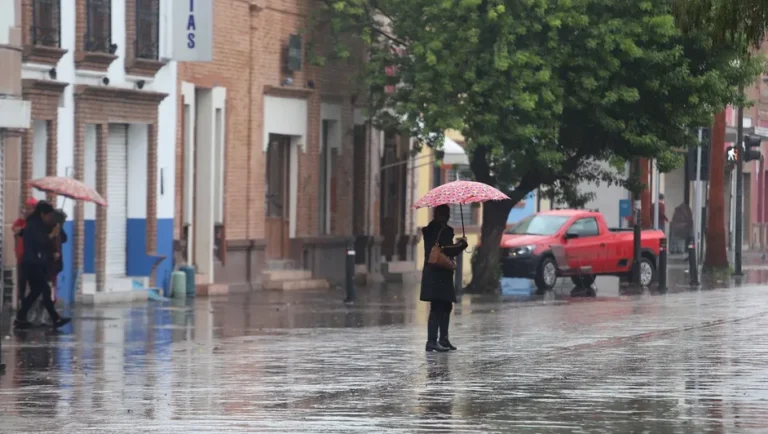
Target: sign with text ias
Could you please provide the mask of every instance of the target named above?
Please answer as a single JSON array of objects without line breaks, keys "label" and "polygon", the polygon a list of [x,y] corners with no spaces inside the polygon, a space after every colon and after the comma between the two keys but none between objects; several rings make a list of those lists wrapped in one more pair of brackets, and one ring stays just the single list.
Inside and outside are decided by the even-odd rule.
[{"label": "sign with text ias", "polygon": [[176,61],[189,62],[209,62],[213,60],[213,28],[214,24],[213,7],[214,0],[175,0],[171,2],[173,8],[171,16],[172,25],[171,30],[172,34],[171,41],[171,59]]}]

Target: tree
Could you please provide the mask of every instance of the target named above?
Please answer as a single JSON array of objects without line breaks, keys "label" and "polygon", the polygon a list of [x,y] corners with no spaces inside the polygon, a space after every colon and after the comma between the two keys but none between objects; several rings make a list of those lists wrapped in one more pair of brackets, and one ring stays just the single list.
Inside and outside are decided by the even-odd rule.
[{"label": "tree", "polygon": [[[734,85],[749,80],[744,68],[706,56],[712,40],[708,32],[682,32],[675,22],[669,0],[581,0],[554,2],[544,0],[325,0],[326,7],[316,22],[329,24],[334,34],[361,35],[369,45],[369,60],[364,75],[369,88],[370,110],[381,127],[402,129],[426,144],[439,147],[442,131],[449,128],[459,128],[467,141],[471,169],[476,179],[506,191],[512,200],[484,204],[481,244],[478,248],[469,291],[484,292],[497,290],[498,245],[511,207],[541,185],[553,191],[585,181],[627,183],[609,170],[602,170],[595,163],[611,160],[627,162],[642,157],[656,159],[663,170],[680,163],[675,151],[695,144],[695,138],[685,126],[709,123],[714,107],[722,107],[735,99]],[[349,55],[342,48],[335,53]]]},{"label": "tree", "polygon": [[[711,52],[724,54],[728,57],[755,63],[756,59],[751,57],[750,48],[757,48],[763,42],[768,24],[768,1],[762,0],[676,0],[674,11],[680,26],[686,32],[706,32],[712,40]],[[728,268],[728,261],[726,243],[724,188],[725,160],[721,151],[725,149],[725,133],[726,123],[724,107],[717,107],[717,113],[714,120],[710,157],[710,185],[708,199],[708,229],[706,235],[706,253],[704,261],[705,268]]]}]

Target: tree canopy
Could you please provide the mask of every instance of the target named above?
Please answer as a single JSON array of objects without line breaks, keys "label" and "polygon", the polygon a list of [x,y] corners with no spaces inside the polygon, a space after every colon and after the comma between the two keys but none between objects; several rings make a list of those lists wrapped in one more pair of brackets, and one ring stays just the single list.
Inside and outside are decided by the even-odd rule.
[{"label": "tree canopy", "polygon": [[[668,0],[325,0],[326,7],[317,22],[329,23],[334,35],[360,35],[369,45],[369,59],[363,77],[367,84],[372,115],[383,127],[403,129],[426,144],[438,146],[443,130],[455,127],[465,136],[474,178],[508,192],[512,202],[485,204],[482,241],[473,270],[474,290],[494,290],[497,283],[489,280],[498,258],[498,245],[510,208],[531,191],[542,186],[554,194],[576,195],[574,187],[582,181],[627,182],[599,161],[630,161],[640,157],[657,159],[662,169],[669,169],[680,163],[678,151],[697,142],[688,126],[710,125],[713,112],[740,98],[736,85],[749,83],[761,69],[757,61],[732,62],[735,57],[707,26],[683,26],[674,16],[683,6]],[[350,53],[337,43],[335,55],[343,57]]]}]

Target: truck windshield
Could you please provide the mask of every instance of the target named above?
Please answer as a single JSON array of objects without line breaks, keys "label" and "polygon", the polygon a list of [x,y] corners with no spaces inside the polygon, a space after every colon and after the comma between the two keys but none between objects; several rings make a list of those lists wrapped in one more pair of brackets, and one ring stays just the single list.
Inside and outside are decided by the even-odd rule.
[{"label": "truck windshield", "polygon": [[522,220],[516,225],[508,230],[506,234],[533,235],[553,235],[571,218],[567,216],[545,215],[532,215]]}]

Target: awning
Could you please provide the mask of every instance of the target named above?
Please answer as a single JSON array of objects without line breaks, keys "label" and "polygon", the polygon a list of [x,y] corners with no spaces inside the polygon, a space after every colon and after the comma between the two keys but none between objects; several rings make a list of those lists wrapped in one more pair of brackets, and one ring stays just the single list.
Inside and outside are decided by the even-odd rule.
[{"label": "awning", "polygon": [[463,147],[448,137],[445,137],[443,147],[444,154],[443,163],[445,165],[469,165],[469,161],[467,156]]}]

